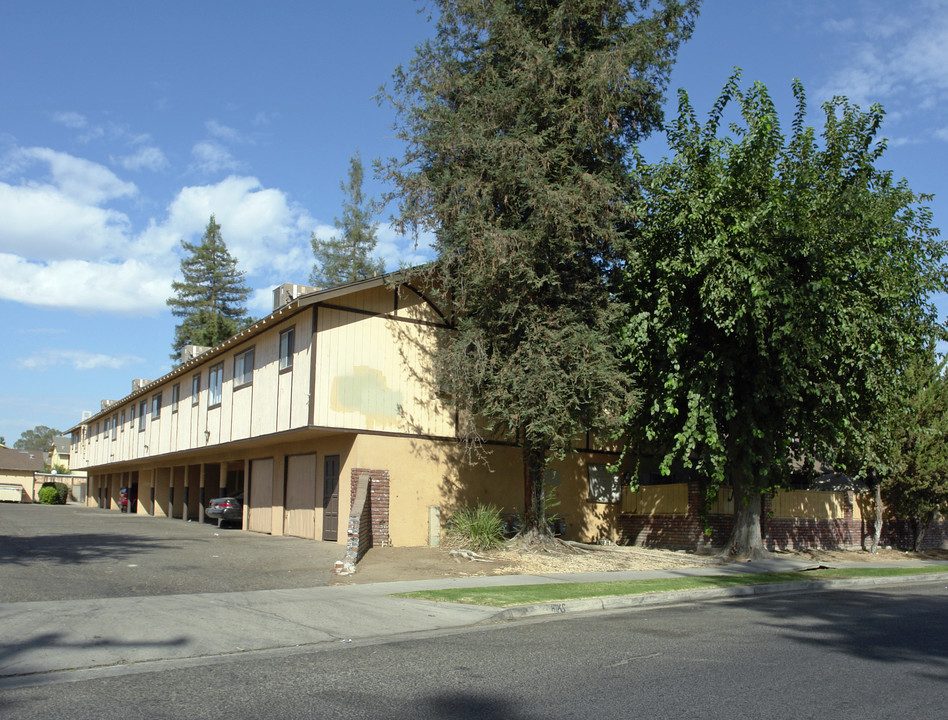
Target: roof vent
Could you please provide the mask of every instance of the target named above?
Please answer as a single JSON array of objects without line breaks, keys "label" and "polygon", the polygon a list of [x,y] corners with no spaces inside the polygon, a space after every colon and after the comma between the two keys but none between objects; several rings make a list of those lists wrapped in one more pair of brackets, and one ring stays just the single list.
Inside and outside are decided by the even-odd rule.
[{"label": "roof vent", "polygon": [[100,410],[103,411],[118,402],[114,400],[103,399],[100,403]]},{"label": "roof vent", "polygon": [[322,289],[321,288],[290,283],[284,283],[273,290],[273,309],[274,311],[288,304],[302,295]]},{"label": "roof vent", "polygon": [[146,379],[132,379],[132,393],[136,392],[140,390],[152,382]]},{"label": "roof vent", "polygon": [[186,364],[212,348],[208,346],[186,345],[181,348],[180,360],[182,364]]}]

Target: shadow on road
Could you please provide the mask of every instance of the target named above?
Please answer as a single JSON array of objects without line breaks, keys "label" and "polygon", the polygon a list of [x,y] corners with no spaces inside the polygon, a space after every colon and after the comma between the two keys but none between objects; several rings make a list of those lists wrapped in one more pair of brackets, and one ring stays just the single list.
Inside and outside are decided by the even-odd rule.
[{"label": "shadow on road", "polygon": [[16,536],[0,535],[0,563],[26,565],[37,562],[45,562],[66,565],[80,564],[105,559],[114,561],[125,559],[143,550],[178,549],[180,544],[130,535],[110,533],[68,533],[55,535]]},{"label": "shadow on road", "polygon": [[[770,625],[786,638],[796,642],[831,649],[839,653],[883,663],[923,662],[934,672],[933,676],[942,681],[948,681],[948,604],[948,590],[939,596],[933,596],[916,587],[904,586],[897,594],[878,591],[842,592],[822,592],[804,595],[794,593],[767,597],[754,602],[754,609],[772,618]],[[944,588],[944,582],[936,587]]]}]

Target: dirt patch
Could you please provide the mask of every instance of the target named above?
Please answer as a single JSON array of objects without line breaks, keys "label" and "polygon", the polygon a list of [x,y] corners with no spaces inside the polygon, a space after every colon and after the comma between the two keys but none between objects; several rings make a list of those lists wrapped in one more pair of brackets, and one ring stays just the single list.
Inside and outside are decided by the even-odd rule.
[{"label": "dirt patch", "polygon": [[[483,553],[484,562],[459,558],[447,548],[413,547],[407,548],[380,547],[371,549],[359,563],[355,574],[350,576],[335,576],[330,584],[356,584],[393,581],[515,574],[543,574],[675,569],[705,565],[715,561],[707,554],[646,548],[613,546],[580,554],[517,553],[506,551]],[[901,561],[948,559],[948,550],[930,551],[918,554],[890,549],[881,549],[875,555],[862,551],[811,550],[774,553],[778,557],[791,557],[822,562]]]}]

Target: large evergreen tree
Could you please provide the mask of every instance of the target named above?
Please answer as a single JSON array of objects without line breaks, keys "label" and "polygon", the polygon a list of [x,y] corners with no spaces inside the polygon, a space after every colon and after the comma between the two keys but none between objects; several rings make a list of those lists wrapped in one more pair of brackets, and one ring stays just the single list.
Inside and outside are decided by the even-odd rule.
[{"label": "large evergreen tree", "polygon": [[327,240],[320,240],[313,232],[311,240],[315,261],[310,281],[314,286],[328,287],[369,278],[384,272],[383,260],[370,256],[377,244],[377,222],[373,222],[373,201],[365,197],[362,190],[364,170],[358,151],[351,159],[347,182],[339,182],[344,195],[342,219],[336,218],[335,226],[340,232],[339,236],[334,236]]},{"label": "large evergreen tree", "polygon": [[397,187],[400,230],[435,231],[437,258],[430,270],[432,293],[455,328],[444,337],[435,362],[442,383],[462,409],[520,442],[524,467],[525,539],[546,541],[544,473],[549,458],[567,452],[580,432],[592,431],[601,439],[615,431],[615,422],[629,406],[629,388],[615,352],[616,309],[606,281],[624,234],[627,157],[631,146],[659,126],[663,91],[679,44],[690,34],[698,2],[619,0],[494,0],[439,0],[436,37],[418,47],[409,68],[396,70],[390,99],[398,112],[397,134],[406,144],[405,156],[384,168]]},{"label": "large evergreen tree", "polygon": [[[822,144],[805,122],[804,93],[798,82],[794,86],[798,107],[789,139],[784,138],[773,102],[761,84],[742,92],[735,74],[702,125],[682,91],[679,115],[667,132],[674,158],[655,165],[640,164],[636,177],[644,193],[633,205],[640,228],[623,287],[630,314],[625,337],[630,370],[644,396],[640,412],[630,413],[630,430],[640,446],[660,451],[666,473],[676,461],[698,470],[712,495],[728,484],[734,489],[735,527],[725,553],[733,558],[764,555],[760,526],[761,493],[783,484],[794,466],[804,460],[832,458],[844,443],[860,443],[859,431],[877,427],[910,362],[934,335],[937,321],[929,293],[945,289],[944,244],[938,241],[925,200],[875,166],[886,146],[877,136],[883,113],[877,106],[864,113],[841,98],[826,104]],[[732,101],[742,117],[729,135],[718,136],[723,113]]]},{"label": "large evergreen tree", "polygon": [[237,333],[249,323],[245,302],[251,290],[244,285],[244,272],[237,270],[237,260],[231,256],[221,235],[221,228],[212,214],[199,244],[195,244],[182,240],[181,245],[186,254],[181,261],[182,280],[171,283],[175,295],[167,300],[174,316],[182,319],[175,329],[172,359],[178,359],[184,345],[214,346]]}]

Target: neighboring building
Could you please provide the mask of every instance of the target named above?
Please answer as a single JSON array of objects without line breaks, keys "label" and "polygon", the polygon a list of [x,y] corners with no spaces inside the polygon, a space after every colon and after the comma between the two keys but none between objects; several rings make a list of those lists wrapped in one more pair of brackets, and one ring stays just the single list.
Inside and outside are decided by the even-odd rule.
[{"label": "neighboring building", "polygon": [[58,436],[53,439],[53,442],[49,450],[47,464],[52,469],[63,466],[66,470],[70,470],[71,438],[67,436]]},{"label": "neighboring building", "polygon": [[[487,441],[491,466],[466,464],[464,446],[456,440],[461,417],[435,384],[430,360],[438,331],[448,328],[443,317],[422,291],[390,274],[326,290],[285,285],[275,291],[275,311],[231,339],[188,360],[164,377],[149,383],[137,382],[131,394],[72,427],[71,465],[88,471],[88,505],[117,509],[121,487],[132,487],[136,511],[158,516],[199,519],[210,498],[244,492],[244,529],[344,543],[355,533],[348,523],[354,499],[363,511],[360,540],[404,546],[436,544],[453,509],[482,500],[513,514],[524,507],[520,449],[508,443]],[[585,450],[559,464],[553,473],[569,537],[591,540],[618,527],[618,505],[612,496],[590,498],[587,463],[601,469],[616,456]]]},{"label": "neighboring building", "polygon": [[24,451],[13,449],[0,445],[0,485],[10,486],[15,484],[21,488],[21,499],[28,501],[33,501],[34,472],[42,473],[44,469],[44,460],[41,453],[32,451]]}]

